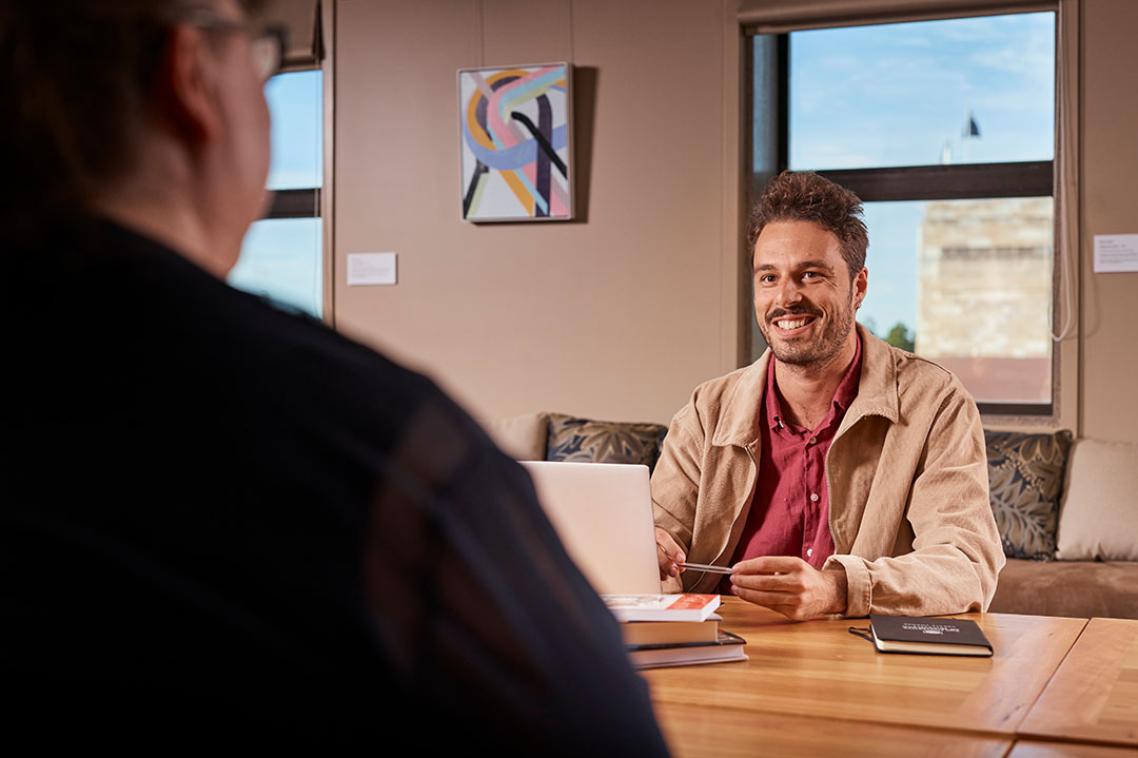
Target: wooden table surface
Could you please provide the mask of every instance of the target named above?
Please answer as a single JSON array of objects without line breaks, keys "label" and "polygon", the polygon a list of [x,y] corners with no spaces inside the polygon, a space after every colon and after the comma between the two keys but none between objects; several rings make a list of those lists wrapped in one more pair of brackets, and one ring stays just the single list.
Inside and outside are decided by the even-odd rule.
[{"label": "wooden table surface", "polygon": [[1021,726],[1021,731],[1028,735],[1104,742],[1138,746],[1138,621],[1095,618],[1088,625]]},{"label": "wooden table surface", "polygon": [[755,756],[867,756],[897,757],[941,755],[954,758],[1002,758],[1012,746],[1012,738],[1006,737],[849,721],[837,721],[783,714],[759,713],[722,708],[664,703],[656,703],[656,713],[670,748],[677,758],[751,758]]},{"label": "wooden table surface", "polygon": [[1018,740],[1009,754],[1008,758],[1133,758],[1138,755],[1138,750],[1130,748],[1093,745],[1082,743],[1067,743],[1043,742],[1032,740]]},{"label": "wooden table surface", "polygon": [[[717,723],[725,730],[748,730],[755,713],[776,714],[846,722],[839,727],[852,735],[877,733],[847,722],[989,733],[990,738],[1011,737],[1086,624],[1086,620],[998,614],[972,614],[959,617],[976,619],[995,648],[994,658],[878,654],[870,643],[847,633],[848,626],[868,627],[868,620],[831,619],[792,624],[775,613],[727,596],[721,609],[722,627],[746,638],[748,661],[645,671],[658,712],[676,746],[692,746],[693,754],[699,754],[707,723]],[[982,752],[989,746],[982,739],[975,747]]]}]

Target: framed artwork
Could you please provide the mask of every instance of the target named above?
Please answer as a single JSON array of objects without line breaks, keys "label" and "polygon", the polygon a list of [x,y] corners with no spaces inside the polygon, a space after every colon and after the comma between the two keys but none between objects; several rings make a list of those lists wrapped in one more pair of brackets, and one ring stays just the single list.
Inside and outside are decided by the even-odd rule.
[{"label": "framed artwork", "polygon": [[569,220],[573,218],[571,79],[572,66],[567,63],[543,64],[458,70],[460,127],[462,219],[473,222]]}]

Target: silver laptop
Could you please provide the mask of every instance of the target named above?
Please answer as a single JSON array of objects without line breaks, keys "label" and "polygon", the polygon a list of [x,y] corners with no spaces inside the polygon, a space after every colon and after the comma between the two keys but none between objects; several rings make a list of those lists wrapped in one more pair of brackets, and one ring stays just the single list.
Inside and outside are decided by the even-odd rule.
[{"label": "silver laptop", "polygon": [[526,461],[522,463],[531,475],[540,501],[570,555],[599,594],[656,594],[661,590],[655,542],[648,468],[642,465]]}]

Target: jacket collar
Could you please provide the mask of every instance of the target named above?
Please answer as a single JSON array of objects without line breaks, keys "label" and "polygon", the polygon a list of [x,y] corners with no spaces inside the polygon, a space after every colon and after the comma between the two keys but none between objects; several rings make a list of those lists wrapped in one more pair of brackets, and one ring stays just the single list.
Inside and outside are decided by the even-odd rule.
[{"label": "jacket collar", "polygon": [[[863,358],[858,393],[845,415],[837,433],[838,436],[863,417],[873,415],[881,416],[895,424],[899,417],[899,396],[894,348],[869,333],[861,324],[856,324],[862,342]],[[742,371],[740,377],[727,392],[722,404],[719,423],[711,443],[718,447],[737,446],[753,449],[757,445],[759,437],[757,420],[760,405],[763,400],[768,365],[771,358],[769,347],[759,359]]]}]

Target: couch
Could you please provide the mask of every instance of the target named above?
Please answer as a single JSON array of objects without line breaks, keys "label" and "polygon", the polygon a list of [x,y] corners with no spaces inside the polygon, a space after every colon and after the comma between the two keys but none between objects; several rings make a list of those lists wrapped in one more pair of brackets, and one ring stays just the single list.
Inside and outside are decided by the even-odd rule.
[{"label": "couch", "polygon": [[[1138,445],[1089,439],[1074,440],[1045,470],[1032,466],[1030,459],[1044,457],[1043,448],[1068,433],[1017,435],[1029,442],[1013,462],[1028,478],[1051,479],[1052,484],[1040,484],[1049,491],[1034,516],[1042,534],[1053,529],[1054,539],[1040,543],[1037,550],[1015,551],[1008,543],[1022,514],[1009,513],[1006,500],[1015,498],[1014,488],[1009,498],[1000,489],[1008,480],[1006,463],[999,469],[999,455],[993,453],[993,434],[1015,434],[989,432],[989,471],[991,498],[1008,556],[990,611],[1076,617],[1108,617],[1138,619]],[[1058,482],[1050,471],[1058,471]]]},{"label": "couch", "polygon": [[[1138,619],[1138,444],[1073,439],[1067,431],[1033,433],[985,430],[988,453],[991,502],[1008,560],[990,608],[994,612],[1079,617],[1108,617]],[[580,461],[656,464],[667,428],[660,424],[597,421],[558,413],[535,413],[491,422],[487,429],[505,451],[520,460]]]}]

